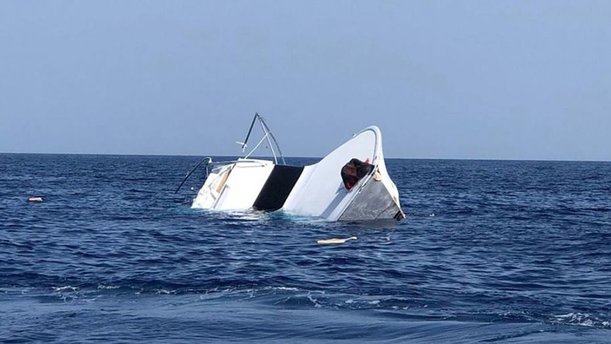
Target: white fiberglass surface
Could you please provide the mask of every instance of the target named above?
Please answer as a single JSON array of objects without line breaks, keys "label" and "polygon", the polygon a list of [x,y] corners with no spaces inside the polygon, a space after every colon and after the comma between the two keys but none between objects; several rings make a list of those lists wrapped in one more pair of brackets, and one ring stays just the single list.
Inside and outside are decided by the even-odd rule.
[{"label": "white fiberglass surface", "polygon": [[352,138],[337,148],[316,164],[305,167],[301,176],[284,204],[283,209],[290,212],[302,215],[320,216],[332,221],[337,220],[356,190],[354,188],[350,191],[346,190],[341,179],[341,169],[351,158],[356,158],[362,161],[368,161],[376,164],[377,154],[381,155],[380,134],[378,127],[369,127]]},{"label": "white fiberglass surface", "polygon": [[256,162],[251,162],[241,161],[236,163],[229,176],[219,199],[214,208],[219,210],[248,209],[253,205],[262,188],[270,174],[274,165],[271,161],[260,160]]},{"label": "white fiberglass surface", "polygon": [[[214,204],[206,204],[205,208],[221,210],[242,210],[251,208],[270,174],[274,166],[273,162],[265,160],[259,160],[243,159],[234,164],[228,176],[217,197],[214,197],[215,201]],[[202,188],[198,197],[194,203],[194,206],[205,204],[197,199],[208,199],[207,195],[203,195],[214,191]]]}]

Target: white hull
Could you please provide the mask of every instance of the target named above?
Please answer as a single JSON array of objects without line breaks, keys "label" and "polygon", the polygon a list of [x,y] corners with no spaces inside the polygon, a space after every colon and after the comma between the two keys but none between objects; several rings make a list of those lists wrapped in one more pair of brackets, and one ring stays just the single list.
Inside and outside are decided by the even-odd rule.
[{"label": "white hull", "polygon": [[[318,217],[333,221],[364,221],[405,218],[400,206],[397,188],[388,175],[384,161],[380,131],[376,126],[372,126],[355,135],[345,143],[337,148],[316,164],[300,167],[277,165],[268,160],[242,159],[216,167],[209,175],[194,201],[192,207],[197,208],[225,210],[245,210],[249,209],[272,210],[280,209],[292,214]],[[349,190],[345,186],[340,173],[345,164],[353,158],[371,164],[371,172],[364,176]]]}]

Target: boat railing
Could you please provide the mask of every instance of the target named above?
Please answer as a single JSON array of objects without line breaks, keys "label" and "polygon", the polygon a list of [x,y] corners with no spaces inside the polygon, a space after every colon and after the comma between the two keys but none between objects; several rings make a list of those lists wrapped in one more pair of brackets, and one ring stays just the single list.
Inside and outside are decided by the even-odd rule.
[{"label": "boat railing", "polygon": [[244,159],[248,159],[261,145],[266,140],[271,151],[275,164],[279,164],[279,160],[284,166],[286,163],[282,153],[279,145],[275,137],[268,126],[263,118],[257,113],[255,113],[247,134],[245,140],[242,142],[236,142],[241,145],[242,151],[243,153],[246,150],[248,141],[255,125],[255,123],[259,123],[263,132],[263,136],[250,152],[244,156]]},{"label": "boat railing", "polygon": [[265,160],[242,158],[241,158],[237,160],[219,161],[211,161],[208,165],[214,167],[228,165],[239,163],[253,164],[262,166],[266,165],[265,164],[261,162]]},{"label": "boat railing", "polygon": [[246,150],[248,141],[252,133],[256,123],[260,124],[263,135],[256,145],[244,157],[237,160],[222,161],[214,162],[211,157],[206,157],[195,166],[184,178],[176,190],[175,193],[179,191],[186,181],[192,174],[195,170],[205,162],[206,172],[206,179],[210,173],[209,167],[213,167],[241,163],[251,163],[261,166],[265,165],[259,160],[249,158],[264,142],[267,142],[268,146],[271,151],[275,165],[279,164],[286,165],[286,162],[279,145],[271,130],[263,118],[257,113],[255,113],[247,134],[245,140],[242,142],[235,142],[241,145],[243,154]]}]

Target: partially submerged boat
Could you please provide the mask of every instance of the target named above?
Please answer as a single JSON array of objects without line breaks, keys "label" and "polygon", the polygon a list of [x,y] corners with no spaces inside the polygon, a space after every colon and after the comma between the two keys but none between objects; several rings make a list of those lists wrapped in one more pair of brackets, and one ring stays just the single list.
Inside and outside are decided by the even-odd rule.
[{"label": "partially submerged boat", "polygon": [[[378,127],[372,126],[364,129],[330,153],[317,163],[305,166],[291,166],[286,164],[278,144],[271,131],[261,116],[256,113],[244,142],[239,142],[244,153],[254,126],[258,122],[263,132],[262,138],[252,150],[243,157],[236,160],[216,162],[209,158],[204,162],[213,169],[208,170],[207,177],[192,204],[193,208],[211,209],[228,211],[241,210],[283,211],[292,214],[322,218],[331,221],[347,221],[400,220],[405,217],[400,205],[397,187],[388,175],[383,155],[381,133]],[[274,159],[254,159],[249,157],[265,142],[270,149]]]}]

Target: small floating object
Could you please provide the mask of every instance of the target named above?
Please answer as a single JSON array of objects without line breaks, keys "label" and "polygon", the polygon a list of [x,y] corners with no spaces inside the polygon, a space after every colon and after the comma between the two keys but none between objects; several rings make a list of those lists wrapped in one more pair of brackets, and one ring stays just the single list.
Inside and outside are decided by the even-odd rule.
[{"label": "small floating object", "polygon": [[38,196],[28,197],[28,202],[34,203],[38,203],[43,202],[43,198]]},{"label": "small floating object", "polygon": [[322,239],[317,241],[317,243],[322,245],[333,244],[342,244],[350,240],[355,240],[358,238],[354,236],[347,238],[338,238]]}]

